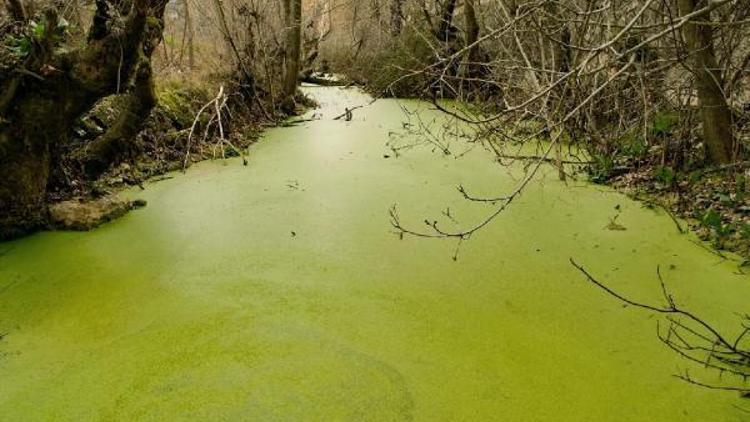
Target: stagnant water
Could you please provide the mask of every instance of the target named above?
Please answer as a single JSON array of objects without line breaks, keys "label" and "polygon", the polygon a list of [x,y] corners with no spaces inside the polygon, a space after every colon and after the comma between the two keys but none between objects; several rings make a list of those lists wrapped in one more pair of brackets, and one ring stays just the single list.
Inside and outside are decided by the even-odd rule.
[{"label": "stagnant water", "polygon": [[[746,312],[750,281],[732,261],[723,261],[677,232],[670,218],[614,193],[581,182],[565,185],[550,175],[531,185],[518,202],[462,246],[454,262],[455,242],[394,236],[387,210],[396,203],[404,224],[420,229],[424,218],[447,220],[440,212],[450,207],[452,216],[464,227],[492,210],[492,205],[466,203],[455,190],[459,182],[478,195],[503,194],[516,184],[518,175],[500,167],[479,147],[457,159],[423,147],[394,158],[385,143],[404,127],[401,106],[427,108],[417,103],[382,100],[354,112],[353,121],[331,120],[348,106],[368,103],[368,97],[351,89],[309,88],[320,101],[322,118],[296,127],[272,129],[250,150],[248,167],[236,160],[200,163],[185,173],[128,194],[149,200],[145,208],[89,233],[41,233],[0,247],[0,381],[0,419],[11,421],[44,420],[212,420],[633,421],[737,421],[750,419],[745,402],[732,393],[711,391],[686,384],[672,376],[684,370],[713,383],[715,376],[677,357],[656,339],[656,316],[623,306],[588,284],[567,260],[572,256],[608,284],[635,298],[658,304],[661,294],[655,271],[659,264],[676,300],[728,331],[739,327],[735,312]],[[618,206],[623,231],[606,229]]]}]

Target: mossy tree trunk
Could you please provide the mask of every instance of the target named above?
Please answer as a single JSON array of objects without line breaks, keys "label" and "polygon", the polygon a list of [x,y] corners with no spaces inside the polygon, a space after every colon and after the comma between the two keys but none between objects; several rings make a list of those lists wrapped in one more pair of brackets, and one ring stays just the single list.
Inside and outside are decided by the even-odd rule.
[{"label": "mossy tree trunk", "polygon": [[113,164],[130,155],[133,150],[134,145],[132,141],[142,128],[143,120],[149,116],[150,112],[157,103],[153,80],[150,66],[141,63],[136,73],[132,89],[126,94],[123,102],[119,109],[119,115],[105,133],[93,141],[84,148],[80,161],[86,174],[90,178],[94,178],[100,175]]},{"label": "mossy tree trunk", "polygon": [[[58,21],[56,13],[48,11],[45,17],[46,27],[43,38],[35,41],[33,50],[24,63],[26,72],[0,76],[3,99],[0,103],[0,238],[7,238],[22,234],[39,226],[45,219],[45,199],[49,173],[51,148],[64,143],[75,121],[90,109],[101,98],[136,87],[129,95],[140,96],[143,90],[143,75],[150,79],[150,55],[161,36],[165,0],[139,0],[119,2],[108,0],[97,0],[97,10],[90,30],[88,42],[80,48],[70,51],[55,49],[52,33]],[[154,104],[147,101],[136,107],[140,122]],[[116,15],[121,15],[122,25],[113,24]]]}]

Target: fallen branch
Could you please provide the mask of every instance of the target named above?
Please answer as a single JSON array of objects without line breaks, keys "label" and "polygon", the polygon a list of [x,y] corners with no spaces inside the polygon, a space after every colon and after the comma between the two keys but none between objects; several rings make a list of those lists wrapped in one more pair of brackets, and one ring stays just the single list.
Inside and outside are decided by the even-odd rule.
[{"label": "fallen branch", "polygon": [[208,108],[213,107],[213,114],[207,123],[204,131],[203,142],[205,142],[208,138],[211,125],[215,123],[218,130],[218,142],[212,147],[212,156],[216,159],[216,148],[220,149],[222,158],[226,158],[225,149],[225,144],[241,155],[244,166],[248,163],[241,149],[236,147],[228,138],[224,126],[222,119],[222,112],[224,111],[232,117],[227,104],[228,98],[224,91],[224,87],[222,84],[216,97],[201,107],[197,113],[191,126],[186,146],[185,157],[183,163],[183,171],[187,168],[193,136],[201,116]]},{"label": "fallen branch", "polygon": [[183,163],[183,170],[185,170],[187,166],[190,154],[190,150],[192,138],[197,125],[201,116],[206,109],[219,101],[223,97],[224,93],[224,88],[222,84],[216,97],[208,102],[202,106],[196,114],[194,119],[187,139],[185,157]]},{"label": "fallen branch", "polygon": [[364,105],[360,105],[350,108],[345,108],[345,112],[333,118],[333,120],[339,120],[346,117],[346,121],[350,121],[353,117],[352,112],[353,111],[364,107]]},{"label": "fallen branch", "polygon": [[592,161],[590,161],[559,160],[547,157],[534,156],[522,155],[514,155],[496,154],[498,159],[524,160],[522,161],[543,161],[547,163],[574,165],[591,165],[596,163]]},{"label": "fallen branch", "polygon": [[301,76],[297,79],[301,82],[309,83],[313,84],[327,87],[340,86],[347,86],[348,83],[346,81],[324,78],[319,77],[312,75],[299,75]]},{"label": "fallen branch", "polygon": [[[585,276],[588,281],[612,297],[623,303],[652,312],[666,315],[669,325],[666,330],[657,329],[658,337],[665,345],[681,356],[706,368],[736,376],[744,381],[750,377],[750,351],[743,348],[743,341],[750,330],[750,316],[745,315],[741,333],[732,340],[728,339],[712,325],[696,315],[677,306],[673,296],[668,290],[661,274],[660,268],[657,266],[657,275],[666,305],[660,307],[635,301],[617,292],[592,276],[586,269],[571,258],[570,263]],[[687,373],[674,376],[687,382],[707,388],[740,392],[745,396],[750,395],[750,387],[713,385],[695,380]]]}]

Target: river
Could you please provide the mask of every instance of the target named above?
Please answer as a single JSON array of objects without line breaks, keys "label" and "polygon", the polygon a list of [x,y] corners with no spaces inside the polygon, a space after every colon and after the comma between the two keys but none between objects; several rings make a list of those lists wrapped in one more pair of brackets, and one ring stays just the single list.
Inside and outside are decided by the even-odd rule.
[{"label": "river", "polygon": [[[495,208],[490,204],[468,203],[455,189],[460,183],[476,195],[503,195],[519,182],[518,169],[500,168],[483,148],[473,148],[459,159],[424,146],[403,151],[397,158],[386,144],[405,128],[405,109],[421,109],[430,122],[445,118],[415,101],[379,100],[373,103],[356,89],[306,88],[321,104],[314,121],[269,130],[249,151],[247,167],[238,159],[202,162],[171,178],[125,194],[148,200],[148,206],[91,232],[48,232],[0,245],[0,417],[4,421],[61,420],[278,420],[561,421],[737,421],[750,419],[745,402],[734,394],[695,387],[673,377],[688,368],[691,375],[714,383],[716,376],[678,357],[657,340],[657,316],[622,305],[589,284],[569,262],[572,257],[607,284],[640,301],[661,304],[657,265],[678,302],[732,333],[740,326],[735,312],[746,312],[750,283],[734,261],[723,260],[678,233],[669,217],[599,186],[556,180],[555,172],[544,172],[511,207],[461,245],[455,261],[456,241],[394,235],[387,211],[396,203],[403,224],[422,230],[424,218],[441,220],[447,228],[470,226]],[[352,121],[331,119],[356,104]],[[611,217],[616,219],[627,230],[607,230]],[[456,224],[441,213],[448,208]]]}]

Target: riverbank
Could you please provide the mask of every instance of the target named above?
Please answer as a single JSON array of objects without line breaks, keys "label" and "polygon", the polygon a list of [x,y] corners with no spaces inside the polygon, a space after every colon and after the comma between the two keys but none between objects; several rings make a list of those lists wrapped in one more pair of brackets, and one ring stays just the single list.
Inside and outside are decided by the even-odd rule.
[{"label": "riverbank", "polygon": [[[278,111],[269,114],[231,99],[223,87],[184,81],[166,81],[157,87],[158,102],[140,132],[128,144],[127,152],[115,165],[93,177],[88,173],[82,161],[89,145],[105,134],[117,118],[116,98],[110,98],[101,102],[76,125],[72,139],[60,153],[59,163],[53,171],[47,196],[46,221],[40,223],[40,228],[58,230],[89,230],[122,216],[131,210],[145,206],[146,202],[138,199],[126,200],[119,195],[123,190],[133,187],[143,188],[144,183],[169,177],[167,173],[185,170],[199,161],[241,157],[242,163],[247,165],[246,151],[261,135],[263,131],[280,123],[289,116]],[[315,104],[300,94],[296,100],[298,107],[294,114],[300,114]]]},{"label": "riverbank", "polygon": [[629,170],[608,180],[607,184],[650,207],[662,208],[671,215],[678,230],[693,232],[720,255],[724,252],[734,253],[746,260],[750,259],[750,187],[747,183],[750,179],[750,162],[741,162],[730,166],[709,167],[688,172],[677,172],[667,167],[646,164]]}]

